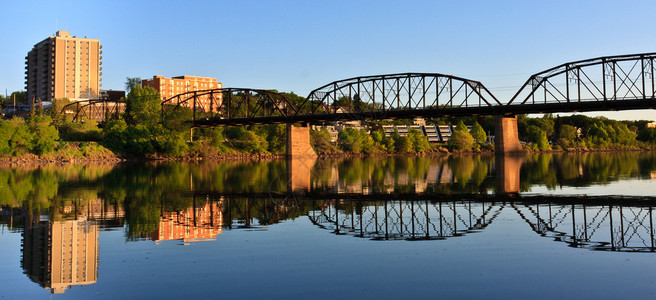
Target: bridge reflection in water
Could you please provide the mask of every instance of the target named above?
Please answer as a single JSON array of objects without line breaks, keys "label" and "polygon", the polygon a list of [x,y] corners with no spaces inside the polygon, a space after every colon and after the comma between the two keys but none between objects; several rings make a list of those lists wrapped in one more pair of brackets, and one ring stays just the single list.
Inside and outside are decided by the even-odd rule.
[{"label": "bridge reflection in water", "polygon": [[[437,201],[425,200],[406,201],[398,200],[365,201],[357,200],[313,200],[313,207],[307,214],[312,223],[335,234],[348,235],[375,240],[438,240],[480,232],[491,225],[502,212],[510,210],[516,213],[535,233],[566,244],[571,247],[604,251],[655,252],[654,224],[653,207],[656,203],[656,199],[619,199],[580,197],[540,197],[540,201],[536,201],[531,198],[521,199],[501,199],[495,202],[491,196],[489,202],[484,200]],[[631,203],[620,204],[627,201]]]},{"label": "bridge reflection in water", "polygon": [[488,226],[496,217],[505,205],[495,205],[495,203],[464,201],[442,202],[420,201],[377,201],[372,203],[334,201],[322,201],[319,208],[314,209],[307,214],[310,220],[319,227],[330,230],[337,234],[351,234],[356,236],[378,240],[420,240],[443,239],[480,231]]}]

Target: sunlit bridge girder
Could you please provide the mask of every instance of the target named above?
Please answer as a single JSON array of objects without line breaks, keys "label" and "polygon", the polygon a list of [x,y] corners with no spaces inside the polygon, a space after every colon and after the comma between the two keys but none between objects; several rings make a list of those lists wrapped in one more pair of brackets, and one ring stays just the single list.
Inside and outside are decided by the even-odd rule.
[{"label": "sunlit bridge girder", "polygon": [[91,99],[87,100],[76,101],[68,104],[63,107],[60,113],[63,115],[72,115],[73,122],[82,122],[85,120],[93,120],[99,122],[103,122],[111,117],[124,112],[127,104],[123,101],[120,101],[104,99]]},{"label": "sunlit bridge girder", "polygon": [[395,111],[412,110],[416,111],[431,109],[490,107],[501,104],[481,82],[454,76],[435,73],[400,73],[357,77],[332,82],[312,91],[299,107],[299,113],[324,114],[331,114],[344,113],[351,114],[353,119],[365,118],[396,117]]},{"label": "sunlit bridge girder", "polygon": [[514,113],[584,111],[623,109],[656,108],[656,82],[654,78],[654,61],[656,53],[637,54],[601,57],[565,63],[533,75],[528,79],[507,104],[506,110]]}]

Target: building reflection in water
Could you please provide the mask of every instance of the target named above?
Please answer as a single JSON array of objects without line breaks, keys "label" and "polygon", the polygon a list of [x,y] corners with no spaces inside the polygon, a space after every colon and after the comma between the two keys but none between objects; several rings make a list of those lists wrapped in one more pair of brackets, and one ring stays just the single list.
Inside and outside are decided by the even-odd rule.
[{"label": "building reflection in water", "polygon": [[60,294],[73,285],[85,285],[95,283],[97,279],[98,257],[98,227],[95,221],[82,219],[78,220],[57,221],[37,220],[24,229],[23,236],[23,248],[22,267],[29,278],[55,294]]},{"label": "building reflection in water", "polygon": [[105,227],[122,226],[120,221],[124,214],[123,208],[106,205],[101,199],[97,199],[83,206],[74,204],[65,206],[59,209],[56,214],[60,218],[72,218],[72,220],[49,220],[48,215],[28,214],[24,217],[24,228],[22,236],[22,256],[21,265],[26,275],[33,281],[55,294],[64,293],[70,286],[91,284],[96,283],[99,257],[98,242],[98,233],[99,227]]},{"label": "building reflection in water", "polygon": [[194,205],[184,210],[173,212],[163,212],[157,229],[147,238],[154,241],[171,240],[182,240],[183,243],[201,241],[215,240],[217,235],[222,233],[222,224],[223,220],[222,215],[222,202],[206,202],[200,205]]}]

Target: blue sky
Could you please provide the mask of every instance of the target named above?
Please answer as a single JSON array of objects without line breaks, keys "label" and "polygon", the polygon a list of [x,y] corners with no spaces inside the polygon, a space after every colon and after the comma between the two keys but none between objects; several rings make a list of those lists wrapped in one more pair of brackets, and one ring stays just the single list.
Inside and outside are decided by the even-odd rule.
[{"label": "blue sky", "polygon": [[[123,89],[126,77],[139,77],[191,75],[215,77],[227,87],[248,87],[291,91],[304,96],[314,89],[332,81],[356,76],[404,72],[430,72],[450,74],[481,81],[504,103],[530,75],[565,62],[601,56],[656,51],[653,16],[656,1],[335,1],[135,1],[30,1],[0,0],[0,26],[5,43],[0,48],[0,90],[24,90],[24,57],[35,44],[59,30],[68,30],[73,35],[100,39],[103,49],[103,89]],[[596,114],[621,119],[656,119],[654,110]]]}]

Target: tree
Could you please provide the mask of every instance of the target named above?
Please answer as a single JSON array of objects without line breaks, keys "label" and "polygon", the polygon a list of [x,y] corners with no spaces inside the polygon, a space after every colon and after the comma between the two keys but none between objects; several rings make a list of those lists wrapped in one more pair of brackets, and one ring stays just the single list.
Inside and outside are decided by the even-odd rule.
[{"label": "tree", "polygon": [[422,132],[414,128],[409,131],[408,136],[412,143],[415,152],[417,152],[421,153],[426,151],[430,149],[430,144],[427,138]]},{"label": "tree", "polygon": [[394,140],[394,147],[397,153],[408,153],[413,152],[414,148],[412,142],[408,136],[398,136],[398,134]]},{"label": "tree", "polygon": [[33,135],[33,139],[32,143],[33,147],[33,150],[36,154],[41,155],[53,151],[59,138],[59,133],[57,129],[52,125],[52,119],[47,116],[38,116],[31,119],[28,125]]},{"label": "tree", "polygon": [[357,129],[351,128],[344,128],[338,135],[338,142],[341,149],[346,152],[355,153],[361,153],[363,149],[363,145]]},{"label": "tree", "polygon": [[141,86],[141,84],[142,80],[138,77],[126,77],[125,88],[126,94],[129,94],[132,90],[134,86]]},{"label": "tree", "polygon": [[54,99],[50,108],[50,112],[49,114],[53,121],[53,124],[58,127],[65,124],[66,122],[66,113],[62,114],[61,112],[64,107],[65,106],[71,102],[68,98],[57,98],[59,99]]},{"label": "tree", "polygon": [[286,149],[286,138],[285,140],[286,132],[286,124],[273,124],[266,126],[266,140],[268,144],[268,151],[274,153],[284,153]]},{"label": "tree", "polygon": [[481,125],[477,122],[475,122],[471,129],[470,133],[476,142],[481,143],[486,143],[487,141],[487,136],[484,130]]},{"label": "tree", "polygon": [[331,136],[329,131],[325,129],[319,130],[310,130],[310,136],[311,144],[316,152],[320,154],[331,153],[335,152],[335,147],[331,143]]},{"label": "tree", "polygon": [[33,141],[34,137],[28,126],[22,118],[15,118],[11,120],[11,121],[15,129],[10,139],[10,144],[12,155],[21,155],[27,153],[33,149]]},{"label": "tree", "polygon": [[637,136],[637,140],[653,144],[656,144],[656,128],[642,128],[644,129],[640,130]]},{"label": "tree", "polygon": [[604,127],[603,123],[599,122],[595,122],[590,128],[590,129],[587,134],[589,140],[595,145],[605,145],[607,142],[609,137],[608,133]]},{"label": "tree", "polygon": [[539,127],[535,125],[530,125],[527,129],[527,141],[534,143],[537,145],[538,149],[543,150],[548,150],[550,147],[550,145],[547,138],[546,132]]},{"label": "tree", "polygon": [[558,140],[557,138],[558,143],[564,147],[568,147],[572,145],[574,145],[573,144],[577,138],[577,129],[573,126],[565,124],[561,125],[559,131],[558,136]]},{"label": "tree", "polygon": [[150,87],[142,87],[138,85],[133,85],[126,101],[126,110],[127,122],[132,125],[139,124],[143,124],[149,126],[156,124],[159,121],[161,108],[161,103],[159,93],[154,89]]},{"label": "tree", "polygon": [[453,149],[458,150],[471,150],[474,144],[474,139],[467,129],[467,128],[461,120],[456,127],[448,141],[448,145],[452,147]]},{"label": "tree", "polygon": [[249,153],[258,153],[256,154],[266,153],[268,144],[266,140],[263,136],[258,135],[254,132],[250,130],[243,130],[240,138],[242,146],[242,149]]}]

